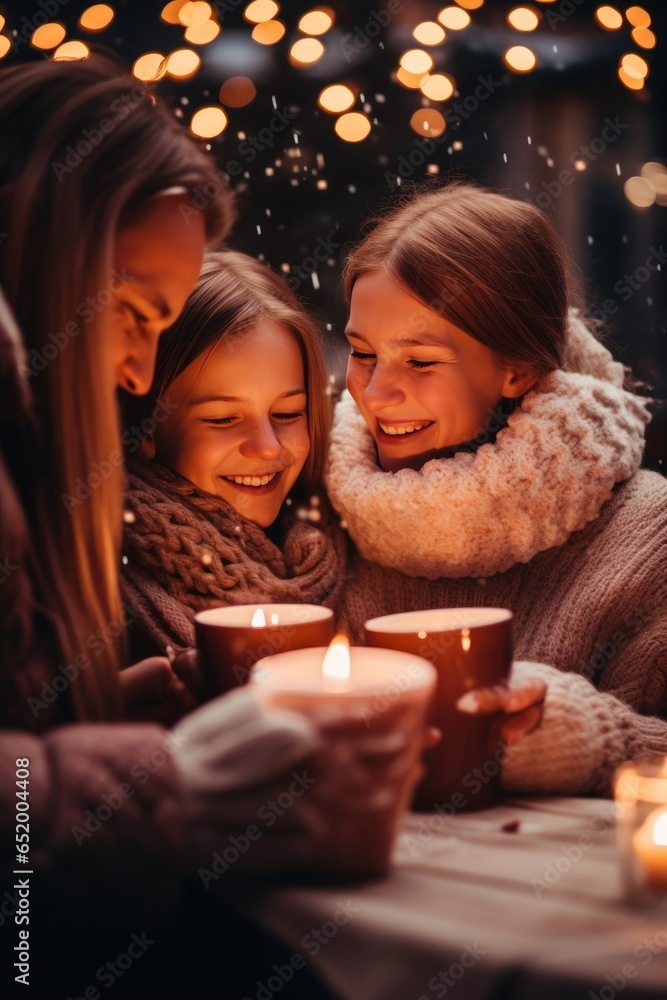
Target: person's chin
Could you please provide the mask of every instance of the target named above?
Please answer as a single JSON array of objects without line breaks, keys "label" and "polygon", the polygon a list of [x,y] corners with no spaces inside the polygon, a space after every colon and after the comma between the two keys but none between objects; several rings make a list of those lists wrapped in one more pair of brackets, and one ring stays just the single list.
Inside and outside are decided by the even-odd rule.
[{"label": "person's chin", "polygon": [[376,439],[376,449],[380,466],[384,472],[396,472],[402,469],[418,469],[435,454],[426,441],[420,441],[421,448],[411,451],[411,445],[416,446],[417,442],[401,439],[396,441],[392,440],[390,444]]},{"label": "person's chin", "polygon": [[225,497],[239,513],[246,519],[265,529],[274,523],[279,514],[283,501],[275,496],[269,497],[237,497],[232,500],[230,497]]},{"label": "person's chin", "polygon": [[384,472],[396,472],[402,469],[412,469],[418,471],[429,461],[453,457],[454,446],[434,446],[433,442],[424,441],[418,451],[410,453],[408,442],[397,447],[383,447],[381,443],[375,442],[380,466]]},{"label": "person's chin", "polygon": [[378,459],[380,467],[384,472],[397,472],[403,469],[414,469],[418,470],[425,461],[418,456],[412,456],[406,455],[400,457],[393,453],[388,455],[378,449]]},{"label": "person's chin", "polygon": [[254,512],[243,514],[246,518],[254,523],[264,530],[268,529],[273,524],[277,517],[279,511],[274,511],[258,510]]}]

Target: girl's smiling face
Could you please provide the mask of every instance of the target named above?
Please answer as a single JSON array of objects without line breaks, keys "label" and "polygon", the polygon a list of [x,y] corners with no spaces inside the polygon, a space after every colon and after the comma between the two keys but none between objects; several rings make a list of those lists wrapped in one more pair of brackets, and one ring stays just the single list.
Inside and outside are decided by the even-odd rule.
[{"label": "girl's smiling face", "polygon": [[265,528],[272,524],[306,463],[310,448],[305,371],[300,345],[295,335],[286,327],[268,319],[260,325],[220,341],[189,364],[168,387],[162,397],[169,402],[169,416],[155,431],[154,457],[204,491],[225,498],[241,515]]},{"label": "girl's smiling face", "polygon": [[410,295],[384,271],[378,270],[362,274],[354,283],[346,335],[351,347],[346,383],[375,440],[381,469],[388,472],[406,468],[419,469],[426,461],[445,455],[448,449],[482,434],[503,396],[519,397],[534,383],[535,377],[502,365],[491,350]]}]

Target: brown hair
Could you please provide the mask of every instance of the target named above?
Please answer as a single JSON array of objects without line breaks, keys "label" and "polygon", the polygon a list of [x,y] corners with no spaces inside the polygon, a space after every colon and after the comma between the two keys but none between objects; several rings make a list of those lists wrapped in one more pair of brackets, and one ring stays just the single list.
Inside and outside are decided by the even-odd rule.
[{"label": "brown hair", "polygon": [[[319,329],[281,276],[259,261],[240,252],[227,250],[207,253],[197,283],[177,321],[162,335],[158,348],[155,376],[151,394],[142,400],[142,415],[148,416],[175,378],[193,361],[222,339],[237,336],[268,319],[287,327],[297,338],[302,352],[307,390],[310,451],[301,479],[305,486],[315,486],[321,483],[331,421],[331,406]],[[268,364],[279,363],[279,359],[267,359]]]},{"label": "brown hair", "polygon": [[93,668],[82,671],[69,689],[76,716],[93,721],[122,715],[117,673],[124,657],[123,618],[119,583],[122,495],[119,428],[107,309],[81,324],[85,302],[110,285],[114,236],[144,199],[173,186],[184,186],[193,199],[206,190],[203,209],[208,240],[225,236],[232,219],[231,200],[210,161],[151,92],[110,59],[96,55],[84,60],[37,62],[0,71],[0,229],[8,235],[0,246],[0,280],[21,328],[34,370],[28,372],[41,440],[23,479],[23,500],[29,512],[31,536],[30,568],[38,600],[55,626],[60,655],[68,662],[96,648]]},{"label": "brown hair", "polygon": [[578,304],[566,248],[546,216],[532,205],[480,187],[470,182],[456,180],[437,190],[422,191],[381,220],[349,254],[344,271],[344,290],[349,301],[356,278],[369,271],[383,269],[410,293],[434,311],[491,349],[501,361],[518,363],[538,375],[562,366],[569,305]]}]

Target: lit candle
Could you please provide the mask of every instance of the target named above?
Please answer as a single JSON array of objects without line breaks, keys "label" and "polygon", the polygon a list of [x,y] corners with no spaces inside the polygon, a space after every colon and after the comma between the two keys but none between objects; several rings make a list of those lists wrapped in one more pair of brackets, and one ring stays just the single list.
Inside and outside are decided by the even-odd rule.
[{"label": "lit candle", "polygon": [[297,711],[314,721],[326,741],[327,768],[324,774],[314,773],[315,782],[307,794],[312,795],[325,819],[325,845],[319,854],[327,856],[326,873],[365,878],[386,872],[400,820],[408,807],[418,775],[419,762],[425,739],[428,713],[436,682],[434,667],[421,657],[392,650],[349,647],[343,637],[337,637],[329,648],[303,649],[264,658],[252,670],[251,680],[261,700],[269,706]]},{"label": "lit candle", "polygon": [[652,889],[667,890],[667,809],[661,808],[650,813],[642,825],[632,834],[632,847],[643,876],[643,883],[646,888]]},{"label": "lit candle", "polygon": [[195,614],[195,629],[207,697],[222,693],[247,682],[251,669],[258,660],[275,653],[308,647],[327,645],[334,635],[333,612],[328,608],[307,604],[263,604],[259,605],[246,605],[209,609]]},{"label": "lit candle", "polygon": [[426,772],[417,792],[415,807],[430,812],[437,806],[459,811],[488,808],[498,800],[502,751],[498,739],[498,714],[470,715],[459,711],[456,703],[461,696],[472,690],[502,683],[509,677],[512,659],[512,612],[506,609],[470,607],[416,611],[379,617],[365,622],[365,634],[367,645],[406,651],[426,658],[435,665],[438,676],[433,723],[443,734],[439,744],[424,754]]}]

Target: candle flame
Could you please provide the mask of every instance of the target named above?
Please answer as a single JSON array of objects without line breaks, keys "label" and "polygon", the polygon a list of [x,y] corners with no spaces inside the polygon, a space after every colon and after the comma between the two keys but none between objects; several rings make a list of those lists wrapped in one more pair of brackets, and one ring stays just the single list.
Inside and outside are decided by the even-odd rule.
[{"label": "candle flame", "polygon": [[279,615],[276,613],[272,613],[270,617],[272,626],[273,625],[278,625],[279,623]]},{"label": "candle flame", "polygon": [[334,637],[325,655],[322,666],[322,672],[325,679],[337,687],[345,687],[349,679],[350,673],[350,652],[349,641],[345,635],[339,634]]},{"label": "candle flame", "polygon": [[657,819],[654,825],[652,835],[653,842],[657,845],[662,846],[667,846],[667,811],[664,811]]},{"label": "candle flame", "polygon": [[255,628],[266,627],[266,620],[265,615],[262,608],[258,607],[255,611],[252,617],[251,623],[251,627]]},{"label": "candle flame", "polygon": [[463,651],[467,652],[470,648],[471,645],[470,630],[471,629],[465,628],[461,630],[461,643]]}]

